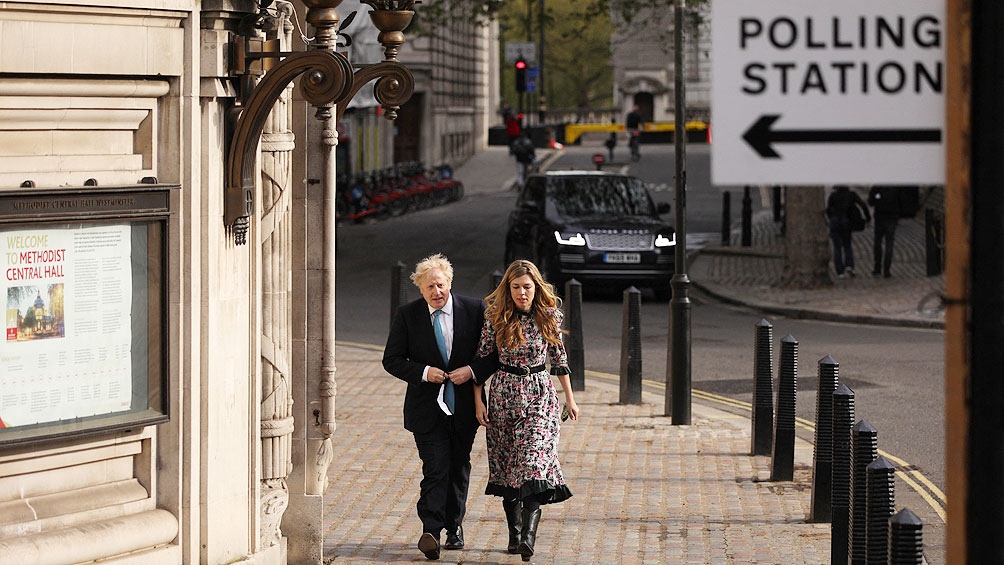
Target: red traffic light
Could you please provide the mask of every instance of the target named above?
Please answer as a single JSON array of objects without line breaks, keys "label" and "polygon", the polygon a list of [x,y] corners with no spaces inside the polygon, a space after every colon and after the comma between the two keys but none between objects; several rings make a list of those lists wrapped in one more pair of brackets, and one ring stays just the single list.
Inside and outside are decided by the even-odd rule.
[{"label": "red traffic light", "polygon": [[520,59],[515,62],[515,68],[519,70],[524,70],[526,67],[526,62],[522,59]]}]

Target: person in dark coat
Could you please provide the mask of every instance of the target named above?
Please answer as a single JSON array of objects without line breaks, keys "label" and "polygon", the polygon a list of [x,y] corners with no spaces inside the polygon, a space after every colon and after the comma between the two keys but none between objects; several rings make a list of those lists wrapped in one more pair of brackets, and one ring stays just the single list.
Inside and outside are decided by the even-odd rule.
[{"label": "person in dark coat", "polygon": [[844,278],[855,275],[854,270],[855,265],[852,244],[852,233],[857,226],[852,225],[852,208],[856,208],[866,224],[871,221],[871,215],[865,203],[857,193],[845,185],[836,185],[827,200],[826,212],[829,228],[829,234],[833,245],[834,265],[838,278]]},{"label": "person in dark coat", "polygon": [[874,210],[874,232],[873,255],[874,259],[872,275],[876,277],[883,276],[887,278],[891,277],[890,271],[893,255],[895,234],[901,212],[901,192],[899,187],[887,185],[876,185],[871,188],[867,200]]},{"label": "person in dark coat", "polygon": [[485,303],[480,299],[451,293],[453,274],[452,265],[442,254],[435,254],[419,262],[410,278],[422,293],[422,298],[400,306],[394,316],[383,356],[383,366],[387,372],[407,383],[404,405],[404,427],[413,433],[423,468],[417,511],[423,530],[417,546],[428,559],[438,559],[440,554],[440,534],[445,529],[447,533],[444,549],[461,549],[465,545],[462,524],[465,515],[471,466],[470,455],[479,424],[475,416],[474,383],[482,384],[498,369],[498,355],[475,358],[484,319]]},{"label": "person in dark coat", "polygon": [[510,146],[510,151],[515,157],[517,169],[517,187],[522,187],[526,181],[527,175],[534,167],[536,160],[535,146],[532,140],[524,134],[515,139]]}]

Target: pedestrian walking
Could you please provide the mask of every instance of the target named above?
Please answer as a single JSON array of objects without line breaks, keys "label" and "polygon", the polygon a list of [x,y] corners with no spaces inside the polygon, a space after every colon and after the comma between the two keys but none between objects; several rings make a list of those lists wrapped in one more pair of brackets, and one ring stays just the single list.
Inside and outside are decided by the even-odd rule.
[{"label": "pedestrian walking", "polygon": [[614,150],[616,146],[617,142],[617,133],[612,131],[605,142],[605,147],[607,148],[609,155],[609,161],[613,162],[614,158]]},{"label": "pedestrian walking", "polygon": [[522,187],[525,183],[528,172],[535,166],[536,161],[535,148],[533,143],[527,135],[523,134],[514,140],[510,147],[510,152],[514,155],[517,169],[517,187]]},{"label": "pedestrian walking", "polygon": [[445,529],[447,533],[444,549],[460,549],[464,547],[463,521],[465,514],[471,465],[470,454],[479,424],[475,416],[474,385],[478,378],[487,378],[497,370],[497,356],[485,355],[475,358],[485,307],[481,299],[452,294],[453,267],[447,258],[437,253],[418,262],[411,278],[423,297],[397,308],[383,355],[383,366],[388,373],[408,383],[403,410],[405,428],[413,433],[423,468],[417,512],[423,528],[417,547],[429,559],[438,559],[440,555],[440,534]]},{"label": "pedestrian walking", "polygon": [[833,246],[833,262],[838,278],[842,279],[848,276],[855,277],[855,264],[852,246],[852,232],[857,231],[862,231],[871,220],[871,215],[865,203],[858,194],[845,185],[839,185],[834,187],[827,200],[826,215],[828,221],[829,233]]},{"label": "pedestrian walking", "polygon": [[[498,355],[499,371],[491,382],[488,404],[484,404],[480,383],[475,385],[474,396],[477,418],[487,428],[486,435],[489,464],[489,478],[485,494],[501,497],[509,531],[508,552],[520,554],[523,561],[529,561],[533,554],[541,513],[541,506],[561,502],[573,496],[564,480],[557,453],[562,410],[550,375],[557,376],[564,394],[565,409],[572,420],[578,419],[579,411],[571,388],[567,355],[561,339],[562,312],[553,286],[545,281],[537,267],[528,260],[516,260],[510,264],[497,288],[486,298],[487,308],[477,355]],[[550,373],[544,366],[550,361]]]},{"label": "pedestrian walking", "polygon": [[625,127],[628,133],[628,139],[632,162],[640,160],[640,137],[643,126],[643,120],[641,115],[639,106],[635,104],[627,115],[625,122]]},{"label": "pedestrian walking", "polygon": [[873,276],[890,278],[896,230],[903,206],[901,202],[903,193],[898,186],[882,185],[876,185],[870,189],[867,200],[874,210]]}]

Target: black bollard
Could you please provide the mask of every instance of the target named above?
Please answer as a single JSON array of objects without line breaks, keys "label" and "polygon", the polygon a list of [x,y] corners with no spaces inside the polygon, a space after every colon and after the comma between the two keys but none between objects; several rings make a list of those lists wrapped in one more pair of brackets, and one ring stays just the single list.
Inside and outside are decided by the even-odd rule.
[{"label": "black bollard", "polygon": [[832,443],[832,395],[838,383],[839,364],[828,354],[818,362],[818,381],[815,435],[813,461],[813,471],[809,521],[820,523],[830,522],[831,516],[832,464],[833,460]]},{"label": "black bollard", "polygon": [[490,293],[495,291],[501,283],[504,276],[503,272],[497,269],[491,273],[490,278],[490,287],[488,292]]},{"label": "black bollard", "polygon": [[742,214],[741,218],[742,222],[741,243],[743,247],[749,247],[752,243],[752,222],[751,187],[748,185],[744,187],[744,194],[742,202]]},{"label": "black bollard", "polygon": [[772,325],[765,319],[761,319],[755,326],[754,386],[751,421],[752,426],[751,455],[770,455],[772,450],[773,404],[772,363]]},{"label": "black bollard", "polygon": [[568,333],[565,345],[568,358],[570,373],[570,382],[573,391],[585,391],[584,368],[584,348],[582,310],[582,284],[574,278],[566,282],[565,289],[565,302],[567,326]]},{"label": "black bollard", "polygon": [[782,188],[779,184],[772,187],[772,200],[773,222],[780,222],[782,218]]},{"label": "black bollard", "polygon": [[721,230],[721,246],[730,246],[731,228],[731,199],[730,192],[726,191],[722,194],[723,198]]},{"label": "black bollard", "polygon": [[832,436],[833,454],[831,510],[832,514],[831,535],[831,563],[848,564],[848,538],[851,462],[851,430],[854,419],[854,392],[845,385],[839,385],[832,395],[833,414],[832,423]]},{"label": "black bollard", "polygon": [[943,270],[943,261],[942,252],[944,245],[944,238],[943,215],[938,213],[934,209],[927,208],[925,211],[925,224],[926,276],[936,276],[941,274]]},{"label": "black bollard", "polygon": [[797,359],[798,341],[790,334],[781,339],[781,347],[774,433],[771,477],[771,481],[793,481],[794,462],[797,377]]},{"label": "black bollard", "polygon": [[878,456],[866,469],[867,494],[866,505],[867,526],[866,539],[866,564],[871,565],[886,565],[888,560],[889,542],[889,521],[895,511],[895,468],[884,456]]},{"label": "black bollard", "polygon": [[405,292],[406,286],[405,280],[407,276],[406,273],[407,267],[403,262],[399,261],[391,269],[390,319],[392,324],[396,312],[400,305],[406,302]]},{"label": "black bollard", "polygon": [[888,565],[921,565],[923,561],[923,542],[922,535],[923,521],[908,509],[904,508],[890,519],[889,532],[890,539]]},{"label": "black bollard", "polygon": [[642,367],[640,325],[641,292],[636,288],[632,286],[624,291],[620,377],[620,392],[619,403],[624,404],[642,404]]},{"label": "black bollard", "polygon": [[867,466],[877,458],[877,430],[865,420],[860,420],[852,429],[851,459],[852,465],[851,470],[849,516],[848,530],[849,534],[848,549],[849,561],[850,565],[865,565],[867,558],[866,538],[867,534]]}]

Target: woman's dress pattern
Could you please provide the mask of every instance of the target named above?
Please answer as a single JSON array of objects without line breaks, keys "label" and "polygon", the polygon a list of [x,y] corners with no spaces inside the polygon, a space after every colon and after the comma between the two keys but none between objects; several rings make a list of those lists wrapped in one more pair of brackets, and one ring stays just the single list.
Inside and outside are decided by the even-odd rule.
[{"label": "woman's dress pattern", "polygon": [[[558,459],[557,448],[560,432],[560,403],[550,375],[568,374],[568,358],[563,344],[548,344],[538,329],[531,314],[517,311],[517,315],[526,343],[516,350],[498,350],[500,364],[524,368],[544,365],[549,359],[551,368],[550,374],[546,369],[527,374],[513,374],[501,368],[491,380],[488,409],[489,425],[486,434],[489,464],[489,481],[485,493],[510,499],[536,496],[542,504],[561,502],[572,495],[565,483]],[[481,333],[478,356],[487,356],[498,349],[494,327],[486,320]],[[552,307],[547,313],[556,318],[559,326],[563,318],[561,310]]]}]

